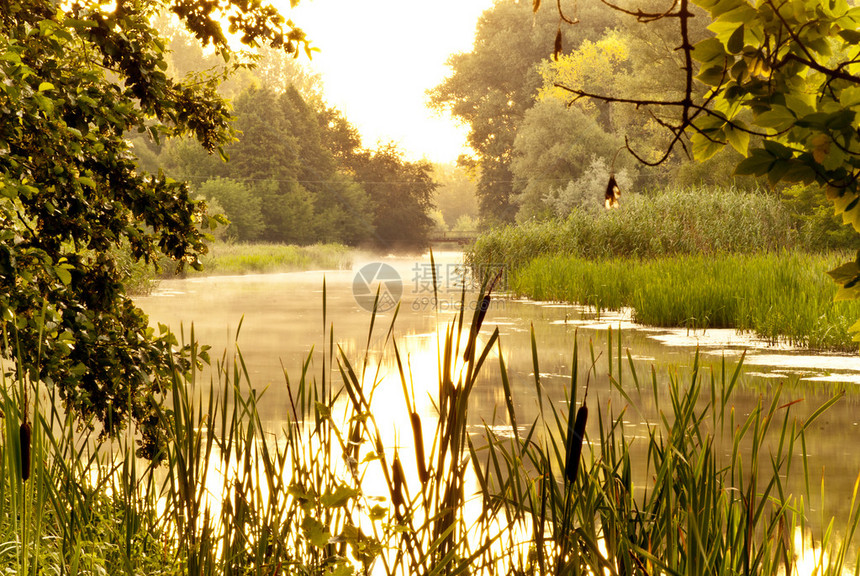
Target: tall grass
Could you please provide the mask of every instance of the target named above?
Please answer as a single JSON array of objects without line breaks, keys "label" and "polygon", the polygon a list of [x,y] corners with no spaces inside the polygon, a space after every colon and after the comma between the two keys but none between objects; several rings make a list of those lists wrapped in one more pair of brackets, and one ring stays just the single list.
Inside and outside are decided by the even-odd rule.
[{"label": "tall grass", "polygon": [[598,212],[583,209],[575,211],[564,221],[529,222],[491,230],[481,235],[467,253],[468,262],[474,266],[503,266],[510,270],[516,270],[538,256],[562,254],[591,259],[614,257],[646,258],[672,255],[770,251],[795,248],[819,248],[802,246],[799,241],[798,223],[777,198],[761,193],[751,193],[729,189],[703,188],[693,189],[667,189],[652,196],[634,195],[626,199],[620,209]]},{"label": "tall grass", "polygon": [[349,268],[352,262],[352,255],[349,247],[338,244],[320,244],[305,246],[257,243],[252,244],[216,242],[210,245],[208,253],[200,259],[204,269],[198,273],[189,269],[188,274],[230,275],[296,271],[305,270],[339,270]]},{"label": "tall grass", "polygon": [[[623,358],[620,341],[615,357],[611,338],[607,347],[610,383],[623,402],[617,414],[609,404],[590,401],[598,419],[586,423],[584,437],[574,434],[571,425],[578,396],[577,429],[587,402],[584,396],[598,359],[592,346],[590,361],[582,362],[575,347],[568,403],[563,407],[543,402],[539,418],[528,427],[525,438],[512,441],[487,431],[490,441],[482,483],[485,500],[509,511],[512,522],[522,523],[532,535],[528,554],[510,554],[517,574],[854,574],[860,569],[853,542],[860,514],[857,483],[851,497],[850,518],[836,538],[832,524],[815,532],[820,541],[811,566],[800,566],[803,551],[797,549],[796,535],[809,530],[804,495],[790,492],[786,479],[800,476],[810,492],[804,433],[839,397],[835,396],[800,420],[793,415],[795,404],[781,401],[779,388],[748,415],[734,413],[731,397],[740,381],[740,364],[732,373],[724,363],[719,374],[703,372],[696,357],[688,376],[669,370],[668,383],[659,381],[654,370],[647,379],[638,375],[628,351],[627,358],[633,382],[622,383]],[[660,416],[644,437],[634,441],[624,427],[637,408],[634,398],[646,390]],[[581,447],[586,459],[579,474],[570,475],[571,457]],[[536,394],[541,394],[540,377],[535,378]],[[510,539],[508,549],[516,552],[518,543]]]},{"label": "tall grass", "polygon": [[839,264],[839,257],[798,253],[780,252],[748,255],[684,256],[646,260],[616,259],[593,261],[572,257],[539,257],[510,277],[510,286],[517,293],[541,300],[558,300],[586,304],[601,309],[631,308],[634,321],[655,326],[679,326],[693,329],[712,328],[734,328],[740,331],[751,331],[770,342],[784,341],[813,349],[856,351],[849,329],[860,315],[860,301],[833,302],[837,287],[825,273]]},{"label": "tall grass", "polygon": [[[804,506],[785,491],[782,479],[803,443],[803,432],[828,405],[796,425],[776,396],[747,418],[735,422],[730,399],[740,373],[704,375],[695,367],[687,385],[669,372],[670,403],[649,436],[647,458],[639,461],[624,431],[622,418],[596,402],[590,407],[595,415],[584,429],[583,461],[578,474],[565,474],[572,459],[565,453],[581,440],[567,430],[580,386],[578,353],[575,349],[570,398],[562,407],[542,391],[536,341],[532,340],[536,392],[542,416],[521,435],[504,361],[499,366],[512,436],[502,439],[488,427],[484,440],[468,432],[470,395],[491,351],[499,345],[497,329],[482,343],[478,338],[491,296],[483,295],[470,322],[462,312],[449,321],[438,350],[437,418],[430,421],[417,413],[409,359],[399,352],[392,324],[382,329],[384,349],[393,354],[410,423],[393,445],[386,440],[374,398],[380,383],[380,366],[369,346],[378,328],[372,315],[364,357],[351,358],[337,345],[326,315],[324,285],[322,354],[310,354],[298,373],[284,377],[289,399],[282,430],[266,430],[256,410],[265,392],[255,390],[239,350],[216,361],[212,380],[201,380],[207,351],[193,343],[185,347],[167,400],[153,409],[167,439],[160,466],[136,458],[133,432],[101,446],[64,413],[54,389],[25,379],[2,381],[4,425],[0,442],[0,571],[22,574],[389,574],[600,573],[734,573],[773,574],[794,562],[783,536],[805,520]],[[819,559],[820,574],[842,574],[859,515],[856,502],[843,541],[823,540],[830,556]],[[31,471],[24,481],[20,422],[32,422]],[[478,515],[465,513],[471,473],[479,480]],[[713,446],[724,430],[734,448],[724,463]],[[614,385],[625,399],[634,390],[622,384],[619,340]],[[777,445],[768,442],[766,429],[780,426]],[[753,443],[752,459],[740,456],[741,443]],[[663,384],[653,374],[650,386],[658,397]],[[643,477],[644,493],[633,484]],[[635,388],[647,381],[634,375]],[[711,391],[704,406],[698,397]]]}]

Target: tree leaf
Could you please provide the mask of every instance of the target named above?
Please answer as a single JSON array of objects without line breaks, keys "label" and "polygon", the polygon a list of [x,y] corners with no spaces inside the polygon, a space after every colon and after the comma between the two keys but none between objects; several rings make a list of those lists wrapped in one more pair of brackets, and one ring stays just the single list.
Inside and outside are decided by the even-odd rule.
[{"label": "tree leaf", "polygon": [[745,44],[744,37],[745,28],[742,23],[731,35],[726,43],[726,47],[729,53],[733,54],[737,54],[741,52]]},{"label": "tree leaf", "polygon": [[332,537],[331,533],[325,528],[325,526],[313,517],[307,516],[302,522],[301,527],[304,535],[312,544],[318,548],[324,548]]},{"label": "tree leaf", "polygon": [[740,129],[727,125],[725,129],[725,132],[728,143],[737,151],[744,156],[747,156],[750,139],[750,133],[744,130],[745,126],[741,121],[734,122]]},{"label": "tree leaf", "polygon": [[774,161],[774,157],[764,150],[760,149],[754,149],[749,157],[740,162],[735,169],[734,174],[739,175],[754,175],[759,176],[763,175],[767,172]]}]

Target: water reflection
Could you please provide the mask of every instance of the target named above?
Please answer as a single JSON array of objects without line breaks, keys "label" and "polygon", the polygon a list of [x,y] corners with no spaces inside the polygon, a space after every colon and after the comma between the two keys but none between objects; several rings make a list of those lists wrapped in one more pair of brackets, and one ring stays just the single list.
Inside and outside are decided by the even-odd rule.
[{"label": "water reflection", "polygon": [[[508,299],[494,301],[485,323],[484,338],[497,326],[501,338],[473,390],[469,416],[470,428],[477,433],[486,427],[511,434],[498,361],[505,361],[521,429],[539,417],[538,385],[556,407],[570,394],[572,350],[577,339],[581,348],[580,383],[585,381],[593,347],[596,363],[590,382],[589,407],[626,411],[625,426],[631,437],[643,438],[668,400],[661,384],[655,397],[648,382],[652,365],[661,379],[671,370],[688,379],[698,345],[701,370],[716,375],[731,374],[745,349],[746,375],[732,402],[739,419],[754,410],[760,401],[768,404],[778,386],[783,388],[783,403],[802,401],[792,409],[799,419],[807,417],[836,391],[845,388],[847,395],[809,428],[806,435],[811,486],[827,486],[805,503],[807,512],[817,519],[837,515],[837,527],[847,515],[854,483],[860,469],[857,384],[860,380],[860,360],[855,356],[812,356],[781,348],[767,348],[732,331],[691,332],[635,327],[623,313],[597,316],[582,307]],[[165,281],[152,296],[137,300],[154,322],[194,328],[195,336],[219,350],[241,350],[254,387],[267,389],[259,416],[273,433],[288,424],[291,415],[283,371],[295,379],[308,356],[313,374],[325,366],[332,381],[340,381],[336,362],[328,362],[329,342],[335,342],[372,383],[373,408],[386,449],[399,451],[410,486],[417,482],[418,464],[412,459],[410,421],[405,395],[428,430],[437,416],[439,347],[462,298],[456,276],[460,254],[439,254],[441,286],[437,295],[427,285],[429,259],[385,258],[399,273],[404,285],[401,306],[392,334],[400,349],[407,390],[405,394],[399,368],[390,347],[384,347],[395,310],[378,314],[371,332],[370,315],[353,297],[354,270]],[[610,373],[620,381],[634,403],[630,404],[610,385]],[[800,472],[787,481],[792,491],[804,488]],[[531,351],[532,331],[539,351],[539,366],[535,369]],[[326,285],[326,319],[322,315],[323,277]],[[618,351],[618,328],[622,328],[620,359]],[[478,491],[473,479],[467,489]],[[358,261],[355,270],[367,261]]]}]

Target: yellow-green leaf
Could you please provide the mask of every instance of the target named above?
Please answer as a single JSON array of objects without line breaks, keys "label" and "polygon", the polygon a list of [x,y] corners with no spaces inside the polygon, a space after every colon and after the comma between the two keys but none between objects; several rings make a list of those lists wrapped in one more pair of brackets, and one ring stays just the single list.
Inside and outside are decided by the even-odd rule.
[{"label": "yellow-green leaf", "polygon": [[745,156],[748,154],[748,150],[750,139],[750,133],[742,129],[746,126],[741,122],[734,122],[739,127],[737,128],[727,125],[725,130],[728,143],[737,151],[741,154]]}]

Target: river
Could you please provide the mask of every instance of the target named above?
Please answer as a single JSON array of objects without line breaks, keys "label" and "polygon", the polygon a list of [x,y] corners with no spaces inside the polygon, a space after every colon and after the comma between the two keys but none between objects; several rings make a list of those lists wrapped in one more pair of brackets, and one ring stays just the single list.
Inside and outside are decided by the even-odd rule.
[{"label": "river", "polygon": [[[379,424],[392,428],[390,442],[397,442],[396,429],[407,420],[395,364],[381,349],[395,313],[394,301],[401,302],[392,333],[412,370],[418,409],[426,419],[434,416],[431,395],[436,388],[438,336],[455,317],[462,296],[462,254],[452,252],[436,254],[436,280],[438,306],[434,306],[433,271],[429,257],[357,257],[351,270],[343,270],[166,280],[149,296],[136,299],[153,323],[167,323],[175,332],[193,330],[197,339],[212,346],[213,358],[241,350],[253,387],[266,392],[260,415],[266,426],[277,431],[289,417],[284,371],[296,380],[304,361],[313,350],[313,371],[319,372],[330,329],[348,357],[359,366],[367,348],[369,360],[381,369],[375,409],[384,415]],[[490,353],[484,373],[473,393],[469,419],[477,431],[486,422],[509,426],[499,374],[499,350],[507,367],[519,423],[530,423],[538,414],[531,346],[532,326],[539,355],[541,384],[553,402],[560,402],[569,386],[572,350],[578,338],[581,359],[589,356],[589,341],[599,357],[594,369],[588,399],[590,408],[612,406],[616,415],[626,402],[609,385],[607,340],[622,337],[624,385],[632,387],[627,352],[640,377],[649,375],[652,365],[662,382],[670,371],[688,375],[698,347],[702,368],[720,373],[723,361],[731,372],[744,352],[744,376],[732,402],[739,417],[750,413],[761,399],[767,406],[777,387],[783,387],[781,404],[803,399],[791,409],[802,419],[837,391],[845,390],[845,396],[806,432],[812,494],[807,503],[807,512],[844,518],[860,468],[860,415],[858,411],[860,360],[858,356],[813,355],[784,347],[771,347],[726,330],[694,332],[636,327],[620,312],[595,318],[594,312],[574,306],[501,298],[493,300],[481,333],[484,340],[498,327],[501,344]],[[658,418],[649,385],[627,409],[625,426],[635,437]],[[369,335],[372,302],[379,286],[381,299],[373,330]],[[588,365],[580,361],[581,386]],[[474,306],[474,294],[466,295],[467,306]],[[617,374],[616,345],[611,356]],[[322,316],[325,289],[325,323]]]}]

